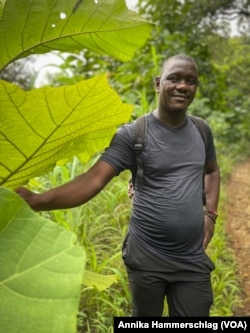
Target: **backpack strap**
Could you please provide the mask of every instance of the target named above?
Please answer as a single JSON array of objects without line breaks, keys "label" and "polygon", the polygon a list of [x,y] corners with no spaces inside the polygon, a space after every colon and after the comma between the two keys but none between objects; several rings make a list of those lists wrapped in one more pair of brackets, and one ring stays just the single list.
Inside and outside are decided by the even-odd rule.
[{"label": "backpack strap", "polygon": [[[196,116],[190,115],[189,116],[197,128],[201,136],[205,146],[205,150],[207,151],[208,141],[208,128],[206,122],[201,118]],[[203,204],[204,206],[206,205],[206,201],[205,184],[205,170],[203,170],[203,175],[202,192],[202,196]]]},{"label": "backpack strap", "polygon": [[190,115],[189,116],[190,118],[197,128],[202,138],[206,149],[207,149],[208,141],[208,136],[207,125],[205,121],[201,118],[196,116]]},{"label": "backpack strap", "polygon": [[134,188],[140,191],[142,189],[143,183],[143,168],[141,156],[141,153],[144,148],[146,142],[147,122],[147,117],[146,115],[142,115],[135,120],[134,142],[134,150],[136,158],[136,170],[133,170],[133,176],[132,180],[134,185]]}]

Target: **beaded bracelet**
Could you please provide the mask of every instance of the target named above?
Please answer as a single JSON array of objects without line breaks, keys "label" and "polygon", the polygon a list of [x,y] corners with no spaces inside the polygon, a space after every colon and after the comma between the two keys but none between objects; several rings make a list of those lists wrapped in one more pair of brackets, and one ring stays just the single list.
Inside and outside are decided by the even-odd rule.
[{"label": "beaded bracelet", "polygon": [[218,218],[213,215],[208,213],[205,213],[203,214],[209,217],[213,220],[214,224],[216,224],[216,218]]},{"label": "beaded bracelet", "polygon": [[210,216],[209,217],[214,221],[212,222],[216,223],[216,219],[218,218],[218,215],[216,211],[208,208],[206,207],[205,206],[204,215]]}]

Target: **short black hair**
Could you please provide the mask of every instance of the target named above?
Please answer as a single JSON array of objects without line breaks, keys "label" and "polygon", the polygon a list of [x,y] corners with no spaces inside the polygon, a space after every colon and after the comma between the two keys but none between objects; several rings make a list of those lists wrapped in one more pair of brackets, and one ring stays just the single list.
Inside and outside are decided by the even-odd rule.
[{"label": "short black hair", "polygon": [[178,54],[173,56],[172,56],[168,58],[168,59],[164,61],[161,72],[162,73],[167,63],[168,63],[173,60],[182,60],[189,61],[193,63],[197,69],[197,73],[198,71],[198,67],[196,62],[193,57],[189,56],[185,54]]}]

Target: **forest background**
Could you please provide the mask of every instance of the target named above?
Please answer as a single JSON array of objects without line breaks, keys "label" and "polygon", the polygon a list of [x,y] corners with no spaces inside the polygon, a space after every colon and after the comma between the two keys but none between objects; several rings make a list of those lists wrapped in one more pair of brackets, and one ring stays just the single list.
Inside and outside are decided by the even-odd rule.
[{"label": "forest background", "polygon": [[[233,316],[242,307],[240,277],[237,273],[234,255],[226,245],[228,241],[224,226],[224,209],[227,199],[223,187],[234,165],[249,157],[250,134],[249,130],[250,116],[248,111],[250,106],[249,87],[250,81],[250,27],[249,23],[250,1],[215,1],[210,0],[195,2],[191,0],[182,1],[138,0],[136,10],[143,19],[154,24],[152,30],[145,29],[144,39],[129,60],[125,60],[108,53],[95,52],[86,46],[74,53],[70,46],[62,51],[55,47],[53,54],[60,59],[60,63],[52,61],[49,68],[56,67],[45,79],[46,86],[57,87],[74,87],[83,81],[97,77],[90,89],[94,91],[99,78],[107,75],[109,84],[127,107],[123,118],[113,113],[112,129],[105,129],[106,141],[89,148],[89,142],[102,137],[102,129],[84,137],[76,138],[77,143],[71,145],[71,149],[62,149],[55,163],[39,171],[35,168],[30,179],[27,170],[34,167],[27,162],[33,159],[27,158],[26,168],[22,177],[12,177],[19,174],[10,168],[9,177],[1,176],[2,193],[7,193],[5,202],[1,197],[0,244],[1,249],[0,262],[6,269],[0,276],[1,313],[5,319],[1,324],[11,332],[19,332],[20,326],[26,327],[25,332],[39,332],[37,322],[33,325],[24,320],[17,324],[11,312],[18,318],[25,313],[32,323],[32,318],[39,318],[37,309],[41,310],[42,333],[51,332],[51,324],[57,316],[57,321],[63,323],[71,316],[71,331],[58,328],[60,332],[112,332],[113,316],[129,316],[131,312],[131,303],[126,274],[121,257],[121,246],[127,231],[131,205],[127,195],[127,182],[130,176],[126,172],[114,180],[95,198],[83,206],[69,210],[39,213],[34,215],[42,218],[41,222],[25,207],[25,214],[18,222],[26,220],[42,226],[45,219],[75,235],[70,241],[68,257],[76,250],[71,244],[75,242],[82,252],[77,252],[75,266],[82,265],[83,270],[73,280],[69,275],[70,265],[64,273],[61,262],[53,261],[57,272],[67,277],[67,282],[61,286],[68,288],[68,292],[61,292],[65,301],[61,309],[53,289],[57,279],[51,275],[51,267],[43,267],[42,272],[35,269],[38,260],[44,263],[44,258],[40,258],[42,251],[33,248],[33,243],[44,250],[44,244],[35,237],[39,231],[35,230],[29,240],[24,240],[24,230],[16,228],[11,213],[25,204],[8,191],[18,185],[25,185],[34,190],[40,192],[68,181],[88,168],[98,157],[112,136],[114,127],[118,127],[122,122],[131,120],[153,109],[157,103],[153,84],[164,60],[173,54],[184,53],[196,58],[199,68],[199,92],[188,112],[203,117],[208,121],[213,130],[222,176],[222,190],[219,210],[220,215],[215,234],[208,250],[217,268],[213,274],[214,302],[211,316]],[[1,79],[19,87],[24,92],[36,91],[39,74],[32,64],[39,62],[39,55],[28,55],[24,53],[16,60],[2,66]],[[18,269],[23,265],[22,259],[9,255],[21,249],[14,246],[21,238],[26,254],[30,248],[29,275],[17,274]],[[8,138],[16,116],[12,116],[12,122],[5,122],[6,100],[2,97],[0,121],[2,137]],[[70,285],[77,284],[81,273],[84,277],[79,294],[75,296],[75,304],[69,306]],[[12,156],[8,146],[1,144],[1,166]],[[39,105],[31,102],[29,107],[42,126],[43,120],[39,118]],[[33,296],[49,300],[42,307],[37,308],[32,301]],[[49,230],[45,235],[52,235],[48,243],[54,242],[53,237],[59,238],[57,231],[49,223]],[[124,53],[136,35],[130,35],[127,41],[119,46]],[[93,117],[95,125],[99,120],[101,109],[96,113],[90,113],[89,118]],[[43,279],[51,280],[51,285],[45,285],[45,291],[39,292]],[[231,21],[236,22],[237,35],[231,33]],[[22,105],[23,96],[20,92],[15,105]],[[3,91],[14,89],[3,83]],[[34,139],[26,134],[26,145]],[[107,1],[107,6],[124,1]],[[9,0],[1,2],[3,11]],[[14,133],[20,141],[21,130]],[[55,104],[60,104],[55,93]],[[87,3],[76,2],[81,7]],[[50,252],[47,257],[55,259]],[[90,125],[82,122],[83,128]],[[68,313],[64,308],[72,307]],[[163,314],[167,315],[167,306]],[[77,303],[77,311],[73,310]],[[20,299],[25,299],[25,304]]]}]

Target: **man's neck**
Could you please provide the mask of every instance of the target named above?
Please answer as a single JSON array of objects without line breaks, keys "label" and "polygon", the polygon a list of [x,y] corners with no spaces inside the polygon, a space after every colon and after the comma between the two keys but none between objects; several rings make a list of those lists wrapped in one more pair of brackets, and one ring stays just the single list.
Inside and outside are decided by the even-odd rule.
[{"label": "man's neck", "polygon": [[173,110],[169,112],[163,111],[162,113],[159,109],[155,109],[153,112],[153,115],[160,121],[171,127],[178,127],[185,123],[186,117],[186,111],[175,111]]}]

